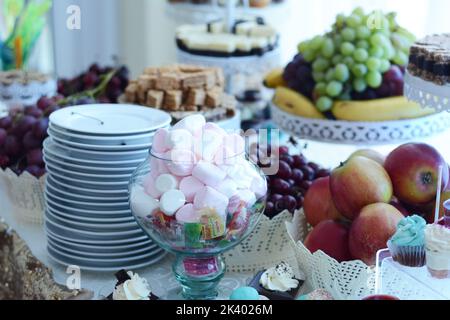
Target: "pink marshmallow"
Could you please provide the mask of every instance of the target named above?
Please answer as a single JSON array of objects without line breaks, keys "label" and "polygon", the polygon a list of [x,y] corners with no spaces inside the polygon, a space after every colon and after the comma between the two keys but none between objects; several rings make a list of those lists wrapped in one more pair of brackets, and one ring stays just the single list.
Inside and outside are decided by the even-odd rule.
[{"label": "pink marshmallow", "polygon": [[177,176],[181,177],[185,177],[191,175],[196,162],[196,158],[193,152],[189,150],[172,150],[165,154],[166,158],[172,161],[167,161],[166,165],[169,172]]},{"label": "pink marshmallow", "polygon": [[193,202],[194,200],[195,194],[199,191],[204,187],[204,184],[194,177],[190,176],[181,180],[180,185],[180,190],[185,194],[187,202]]},{"label": "pink marshmallow", "polygon": [[[159,159],[155,157],[151,157],[150,164],[151,173],[154,178],[156,178],[161,175],[164,174],[168,174],[169,172],[166,165],[167,161]],[[164,158],[164,155],[160,155],[161,158]]]},{"label": "pink marshmallow", "polygon": [[146,193],[155,199],[159,200],[162,194],[161,192],[156,189],[155,184],[155,179],[152,175],[148,175],[144,181],[144,188]]},{"label": "pink marshmallow", "polygon": [[214,131],[219,134],[223,136],[224,138],[227,134],[227,132],[222,128],[215,123],[209,122],[207,122],[203,129],[206,130],[210,130]]},{"label": "pink marshmallow", "polygon": [[224,139],[223,135],[213,130],[202,130],[200,135],[195,138],[194,147],[194,151],[199,158],[204,160],[210,162],[214,161],[214,159],[218,151],[222,148]]},{"label": "pink marshmallow", "polygon": [[153,137],[152,150],[153,151],[157,153],[164,153],[168,151],[168,149],[166,145],[166,139],[169,132],[167,129],[159,129]]},{"label": "pink marshmallow", "polygon": [[233,150],[224,145],[220,148],[216,154],[214,159],[214,163],[219,166],[224,165],[231,165],[235,164],[236,160],[236,156]]},{"label": "pink marshmallow", "polygon": [[198,213],[195,210],[193,204],[187,204],[178,210],[176,214],[176,219],[178,222],[185,223],[197,223],[200,221],[200,217]]},{"label": "pink marshmallow", "polygon": [[195,134],[198,130],[202,128],[206,125],[206,121],[204,116],[203,116],[199,114],[195,115],[189,116],[183,119],[173,126],[173,130],[182,129],[188,130],[191,134]]},{"label": "pink marshmallow", "polygon": [[217,213],[225,219],[226,219],[227,208],[229,203],[229,201],[227,197],[210,187],[206,186],[199,191],[196,195],[194,199],[194,208],[198,210],[205,209],[215,209]]},{"label": "pink marshmallow", "polygon": [[204,161],[200,161],[194,168],[192,171],[192,175],[207,186],[216,186],[224,180],[226,176],[226,172],[225,172],[218,167],[213,164]]}]

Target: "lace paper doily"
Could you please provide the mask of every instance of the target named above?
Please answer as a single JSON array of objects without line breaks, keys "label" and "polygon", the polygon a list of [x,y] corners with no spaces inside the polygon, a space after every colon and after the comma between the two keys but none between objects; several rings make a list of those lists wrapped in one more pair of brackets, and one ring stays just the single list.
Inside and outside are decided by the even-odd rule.
[{"label": "lace paper doily", "polygon": [[35,224],[43,224],[44,218],[45,203],[44,198],[45,176],[38,179],[26,172],[19,176],[9,169],[4,170],[6,171],[0,170],[0,178],[4,180],[6,184],[8,194],[14,214],[20,221]]},{"label": "lace paper doily", "polygon": [[439,133],[441,133],[450,128],[450,113],[444,112],[434,114],[416,119],[412,119],[395,121],[371,122],[355,122],[334,120],[312,119],[302,117],[291,114],[284,111],[272,104],[271,109],[273,121],[280,128],[298,137],[316,141],[345,144],[360,145],[377,145],[399,143],[420,138],[430,137]]},{"label": "lace paper doily", "polygon": [[308,233],[308,228],[305,216],[302,211],[297,211],[294,216],[291,222],[286,222],[286,229],[300,269],[304,271],[306,275],[306,284],[313,289],[324,289],[331,293],[335,299],[342,300],[359,300],[374,293],[375,287],[375,270],[369,267],[361,261],[355,261],[340,263],[323,252],[319,251],[313,254],[302,244]]},{"label": "lace paper doily", "polygon": [[281,213],[271,220],[263,215],[259,223],[249,237],[238,246],[232,250],[224,254],[224,258],[226,263],[228,272],[239,273],[251,272],[255,273],[274,266],[284,261],[288,263],[295,269],[294,271],[300,276],[302,273],[298,266],[294,253],[290,244],[289,236],[286,231],[285,223],[292,220],[292,214],[287,211]]},{"label": "lace paper doily", "polygon": [[429,107],[433,108],[439,112],[445,111],[450,112],[450,85],[448,84],[441,86],[414,76],[407,72],[405,76],[405,95],[409,100],[414,101],[418,103],[424,107]]}]

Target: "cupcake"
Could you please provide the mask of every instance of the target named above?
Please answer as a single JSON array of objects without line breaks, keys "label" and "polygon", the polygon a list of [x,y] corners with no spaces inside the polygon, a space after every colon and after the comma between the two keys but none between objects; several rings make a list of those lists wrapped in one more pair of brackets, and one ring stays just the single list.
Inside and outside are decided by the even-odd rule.
[{"label": "cupcake", "polygon": [[425,245],[424,247],[425,239],[424,230],[427,222],[420,216],[414,215],[403,219],[399,222],[396,233],[394,235],[388,242],[388,246],[392,256],[395,261],[405,266],[414,267],[421,267],[425,265]]},{"label": "cupcake", "polygon": [[431,276],[438,279],[443,279],[450,278],[450,229],[438,224],[434,224],[426,226],[425,231],[426,264]]},{"label": "cupcake", "polygon": [[259,272],[251,282],[250,286],[256,289],[260,295],[266,297],[270,300],[291,300],[295,299],[303,282],[303,280],[296,279],[292,267],[288,264],[283,262],[276,266],[271,268],[270,268],[265,271]]},{"label": "cupcake", "polygon": [[137,274],[130,271],[121,270],[116,274],[117,282],[115,286],[114,291],[105,300],[159,300],[159,298],[153,294],[149,285],[146,280],[147,279],[142,278]]}]

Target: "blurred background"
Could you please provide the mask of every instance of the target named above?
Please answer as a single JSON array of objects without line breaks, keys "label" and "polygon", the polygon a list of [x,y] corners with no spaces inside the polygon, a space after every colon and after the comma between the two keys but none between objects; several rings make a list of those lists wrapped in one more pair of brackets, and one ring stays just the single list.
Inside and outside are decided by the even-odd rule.
[{"label": "blurred background", "polygon": [[[129,66],[133,76],[137,74],[146,66],[158,65],[175,61],[174,31],[177,26],[185,22],[182,18],[172,16],[166,0],[132,0],[132,6],[129,0],[59,0],[54,2],[49,22],[30,62],[30,66],[39,66],[40,71],[55,71],[60,77],[70,77],[87,68],[92,62],[101,61],[106,65],[116,62],[125,64]],[[367,10],[380,9],[384,11],[396,11],[402,25],[420,37],[436,32],[450,31],[450,20],[447,16],[450,11],[450,0],[398,0],[394,1],[386,0],[287,0],[278,10],[272,11],[262,9],[257,11],[280,30],[282,37],[282,63],[289,61],[295,53],[297,45],[300,41],[327,30],[339,12],[350,13],[354,7],[361,6]],[[72,5],[77,5],[81,10],[81,30],[69,30],[66,25],[69,14],[66,10]]]}]

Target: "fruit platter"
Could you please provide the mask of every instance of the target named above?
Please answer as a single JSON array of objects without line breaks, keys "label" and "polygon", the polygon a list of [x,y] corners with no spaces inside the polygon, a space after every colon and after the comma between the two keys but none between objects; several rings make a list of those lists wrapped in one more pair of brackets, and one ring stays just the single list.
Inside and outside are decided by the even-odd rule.
[{"label": "fruit platter", "polygon": [[[342,296],[348,299],[359,299],[376,293],[376,281],[381,281],[375,267],[380,267],[379,251],[385,252],[394,259],[395,269],[406,268],[409,273],[423,272],[417,279],[433,278],[437,275],[425,268],[425,252],[411,254],[401,251],[402,245],[396,245],[409,231],[409,223],[421,225],[420,232],[427,228],[438,228],[446,223],[446,207],[450,205],[448,187],[449,172],[448,165],[438,151],[429,145],[416,143],[410,143],[401,146],[391,152],[387,157],[370,149],[358,150],[340,166],[332,171],[330,176],[315,180],[305,195],[303,209],[296,212],[292,221],[286,224],[298,262],[306,274],[313,287],[325,288],[335,296]],[[385,292],[399,292],[401,286],[405,287],[401,293],[403,299],[418,298],[412,294],[407,296],[408,284],[395,282],[384,272]],[[414,238],[423,249],[423,241],[427,243],[427,237],[423,234]],[[428,269],[432,269],[433,259],[426,258]]]},{"label": "fruit platter", "polygon": [[[331,31],[323,35],[319,35],[298,45],[298,53],[284,69],[275,69],[266,76],[264,84],[275,91],[271,110],[274,121],[281,128],[299,137],[326,142],[370,145],[390,142],[399,143],[432,136],[449,128],[449,115],[423,104],[410,101],[403,96],[409,50],[416,38],[397,23],[395,13],[390,13],[385,15],[380,12],[366,13],[358,8],[348,16],[338,15]],[[381,27],[368,28],[372,19],[378,19]]]}]

